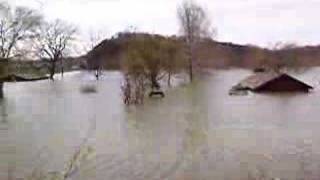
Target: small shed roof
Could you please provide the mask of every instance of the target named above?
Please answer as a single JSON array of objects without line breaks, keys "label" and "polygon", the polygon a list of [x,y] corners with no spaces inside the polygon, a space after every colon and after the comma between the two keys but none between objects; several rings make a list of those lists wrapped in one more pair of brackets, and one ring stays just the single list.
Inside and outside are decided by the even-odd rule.
[{"label": "small shed roof", "polygon": [[274,72],[269,72],[265,73],[259,72],[261,73],[256,73],[241,81],[238,85],[242,87],[247,87],[245,88],[253,90],[257,88],[258,88],[264,84],[268,82],[281,76],[282,74]]},{"label": "small shed roof", "polygon": [[268,83],[275,80],[280,79],[284,77],[288,78],[296,82],[301,84],[301,85],[305,86],[306,89],[312,89],[313,87],[291,76],[285,73],[269,72],[261,72],[257,73],[254,73],[256,74],[250,76],[242,81],[237,85],[234,87],[233,88],[233,89],[238,90],[253,90],[253,91],[257,90]]}]

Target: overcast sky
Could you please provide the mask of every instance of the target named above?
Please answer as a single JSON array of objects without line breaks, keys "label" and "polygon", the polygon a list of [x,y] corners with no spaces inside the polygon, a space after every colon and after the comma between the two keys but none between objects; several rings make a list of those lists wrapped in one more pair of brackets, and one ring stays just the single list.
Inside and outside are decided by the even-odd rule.
[{"label": "overcast sky", "polygon": [[[197,0],[197,2],[206,8],[212,20],[212,24],[217,28],[218,32],[217,40],[245,44],[257,44],[263,46],[269,46],[279,41],[288,42],[292,42],[300,44],[320,44],[320,22],[318,18],[320,17],[320,0]],[[79,0],[7,0],[14,5],[24,5],[36,8],[40,8],[48,19],[60,18],[78,25],[83,32],[93,29],[105,32],[106,35],[110,36],[119,31],[125,30],[130,26],[134,26],[140,31],[144,31],[169,35],[178,33],[178,25],[176,17],[176,7],[183,0]]]}]

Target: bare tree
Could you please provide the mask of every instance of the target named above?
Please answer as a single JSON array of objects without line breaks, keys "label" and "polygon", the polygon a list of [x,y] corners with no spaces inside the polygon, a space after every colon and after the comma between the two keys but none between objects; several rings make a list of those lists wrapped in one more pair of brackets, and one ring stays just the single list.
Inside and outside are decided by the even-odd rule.
[{"label": "bare tree", "polygon": [[190,80],[191,82],[193,79],[193,70],[195,55],[194,51],[195,47],[195,44],[203,37],[207,37],[213,32],[211,28],[207,13],[206,12],[202,7],[191,0],[185,0],[182,4],[182,5],[178,7],[177,12],[181,31],[184,36],[187,47],[188,68],[189,72]]},{"label": "bare tree", "polygon": [[181,43],[177,40],[170,40],[169,38],[164,41],[163,42],[161,46],[163,49],[162,54],[163,58],[164,70],[166,71],[167,75],[167,84],[170,88],[171,85],[171,82],[172,76],[180,71],[185,64],[181,61],[180,61],[183,57],[181,49],[182,49]]},{"label": "bare tree", "polygon": [[56,65],[60,60],[61,66],[61,70],[62,76],[64,71],[63,66],[63,60],[69,51],[68,51],[75,37],[74,37],[76,32],[76,28],[60,20],[55,20],[54,22],[48,23],[44,23],[40,30],[37,41],[36,49],[37,47],[37,52],[42,59],[47,59],[50,63],[49,74],[50,72],[50,79],[52,80],[54,79],[54,75],[56,71]]},{"label": "bare tree", "polygon": [[[91,30],[89,33],[89,38],[87,48],[87,52],[88,52],[95,48],[100,42],[104,40],[105,36],[103,32],[99,31],[95,31]],[[96,58],[94,59],[93,60],[93,64],[92,68],[89,68],[94,70],[96,79],[99,80],[99,77],[101,73],[102,67],[102,62],[101,58]]]},{"label": "bare tree", "polygon": [[0,25],[0,57],[6,59],[16,58],[24,56],[26,52],[24,48],[28,41],[34,38],[37,27],[41,24],[42,20],[42,16],[35,11],[31,9],[24,7],[19,7],[13,8],[3,2],[0,6],[0,18],[1,16]]},{"label": "bare tree", "polygon": [[92,50],[95,47],[102,41],[106,38],[106,34],[102,31],[98,30],[100,31],[96,30],[90,30],[88,33],[89,43],[88,41],[89,45],[89,49],[88,51]]}]

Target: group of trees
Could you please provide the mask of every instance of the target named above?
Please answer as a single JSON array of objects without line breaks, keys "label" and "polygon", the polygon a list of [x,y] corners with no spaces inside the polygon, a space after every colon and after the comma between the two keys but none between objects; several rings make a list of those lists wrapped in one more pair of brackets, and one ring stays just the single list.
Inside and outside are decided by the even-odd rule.
[{"label": "group of trees", "polygon": [[55,20],[51,22],[46,21],[42,15],[38,11],[24,7],[13,7],[6,3],[0,3],[0,58],[5,60],[20,59],[37,58],[47,60],[50,65],[49,73],[52,80],[56,69],[56,63],[63,60],[63,57],[68,53],[68,49],[74,39],[76,28],[69,24],[60,20]]},{"label": "group of trees", "polygon": [[207,14],[203,8],[191,0],[185,0],[177,9],[178,21],[179,19],[181,32],[183,36],[175,39],[173,38],[165,38],[155,35],[140,37],[134,37],[130,42],[127,49],[124,66],[125,78],[125,83],[122,88],[124,97],[124,102],[127,104],[139,104],[143,102],[144,95],[147,87],[150,87],[152,91],[161,89],[159,81],[165,77],[167,77],[167,82],[170,87],[171,76],[183,70],[187,70],[191,81],[193,80],[195,63],[197,59],[195,51],[198,43],[212,35],[211,25]]},{"label": "group of trees", "polygon": [[[181,32],[183,36],[175,39],[165,38],[154,35],[142,38],[135,38],[128,44],[123,69],[128,81],[127,86],[135,87],[129,84],[135,84],[138,91],[145,91],[146,87],[151,87],[151,89],[160,89],[159,80],[167,76],[167,83],[170,85],[172,75],[182,69],[187,69],[191,82],[193,78],[195,62],[197,60],[195,50],[197,43],[211,35],[210,23],[207,14],[203,8],[191,0],[185,0],[177,9],[177,13],[180,24]],[[48,21],[36,10],[30,9],[26,7],[13,7],[6,3],[0,3],[0,58],[5,60],[37,58],[47,61],[49,65],[48,71],[50,75],[50,79],[54,80],[54,75],[57,70],[57,62],[63,64],[63,59],[69,53],[73,43],[74,43],[77,30],[74,26],[60,20]],[[98,62],[95,68],[97,80],[101,64]],[[64,70],[61,64],[61,69],[62,75]],[[145,95],[139,95],[136,92],[136,97]]]}]

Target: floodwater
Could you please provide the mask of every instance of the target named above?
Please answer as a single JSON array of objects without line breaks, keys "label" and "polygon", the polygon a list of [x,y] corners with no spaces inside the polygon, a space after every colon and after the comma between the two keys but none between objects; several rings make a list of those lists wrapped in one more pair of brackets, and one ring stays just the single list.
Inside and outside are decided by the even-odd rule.
[{"label": "floodwater", "polygon": [[[94,76],[85,72],[77,72],[66,75],[63,79],[54,82],[44,81],[28,83],[5,83],[5,99],[0,102],[0,179],[7,179],[10,173],[17,177],[25,177],[35,169],[49,172],[62,171],[70,158],[84,142],[94,150],[81,164],[80,168],[73,174],[73,179],[152,180],[170,180],[253,179],[260,179],[264,177],[286,179],[320,179],[320,91],[316,89],[308,94],[250,94],[246,96],[228,96],[228,90],[240,80],[249,75],[249,71],[234,69],[215,71],[192,84],[184,85],[167,90],[165,99],[147,99],[144,105],[135,107],[126,107],[122,104],[120,87],[122,78],[120,72],[105,72],[101,81],[93,81]],[[318,85],[320,70],[313,70],[296,75],[312,85]],[[81,87],[87,85],[96,86],[98,92],[94,94],[85,94],[80,91]]]}]

